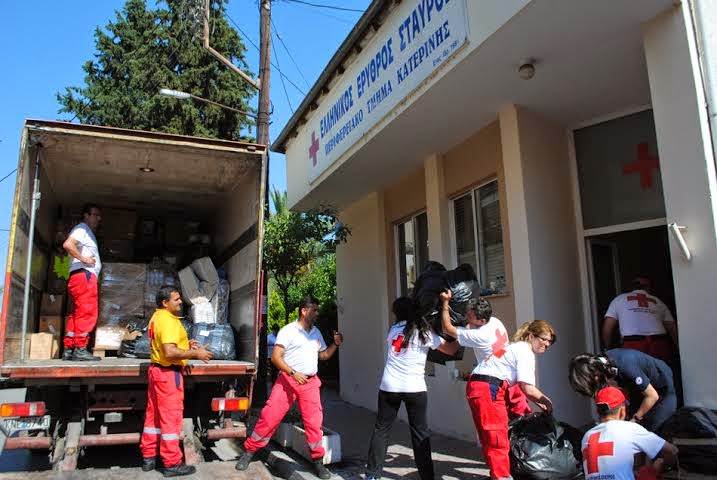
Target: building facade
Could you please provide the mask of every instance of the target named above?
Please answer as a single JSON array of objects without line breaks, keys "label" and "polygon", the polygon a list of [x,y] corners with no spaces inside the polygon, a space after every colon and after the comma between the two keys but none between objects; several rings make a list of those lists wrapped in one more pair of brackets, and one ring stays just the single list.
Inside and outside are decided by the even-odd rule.
[{"label": "building facade", "polygon": [[[341,350],[341,395],[346,401],[375,410],[393,298],[408,294],[425,261],[436,260],[451,268],[465,262],[473,265],[496,312],[511,333],[526,320],[547,319],[558,329],[558,342],[539,359],[538,386],[552,398],[558,418],[580,425],[590,418],[589,402],[572,392],[567,381],[567,364],[574,354],[602,349],[599,331],[607,303],[638,274],[651,276],[658,296],[671,308],[678,321],[683,391],[686,404],[717,408],[717,387],[709,372],[717,366],[711,347],[717,332],[713,286],[717,277],[717,186],[710,119],[715,75],[714,6],[700,1],[643,0],[638,2],[576,0],[375,0],[349,35],[272,147],[287,154],[288,206],[298,210],[326,203],[336,206],[353,235],[337,252],[339,326],[348,339]],[[452,379],[453,368],[472,369],[473,356],[468,351],[462,361],[428,368],[431,429],[460,438],[476,438],[464,396],[465,383]]]}]

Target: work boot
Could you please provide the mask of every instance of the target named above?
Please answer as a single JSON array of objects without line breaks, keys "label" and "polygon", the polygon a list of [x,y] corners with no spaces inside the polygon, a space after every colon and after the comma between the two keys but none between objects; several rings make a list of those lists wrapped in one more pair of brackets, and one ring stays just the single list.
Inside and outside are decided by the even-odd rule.
[{"label": "work boot", "polygon": [[156,458],[154,457],[150,457],[148,458],[143,458],[141,467],[142,471],[147,472],[154,470],[156,466]]},{"label": "work boot", "polygon": [[74,349],[72,357],[72,361],[100,361],[101,357],[94,356],[88,351],[86,347],[78,347]]},{"label": "work boot", "polygon": [[317,477],[321,479],[330,479],[332,475],[328,469],[324,466],[322,458],[317,460],[314,460],[313,465],[314,463],[314,469]]},{"label": "work boot", "polygon": [[236,470],[242,471],[246,470],[253,458],[253,452],[243,452],[239,458],[235,466]]},{"label": "work boot", "polygon": [[69,348],[65,348],[63,352],[62,359],[64,361],[69,361],[73,360],[73,349]]},{"label": "work boot", "polygon": [[190,466],[183,463],[181,463],[171,467],[165,467],[162,472],[164,477],[172,477],[188,475],[194,474],[196,472],[196,468],[194,466]]}]

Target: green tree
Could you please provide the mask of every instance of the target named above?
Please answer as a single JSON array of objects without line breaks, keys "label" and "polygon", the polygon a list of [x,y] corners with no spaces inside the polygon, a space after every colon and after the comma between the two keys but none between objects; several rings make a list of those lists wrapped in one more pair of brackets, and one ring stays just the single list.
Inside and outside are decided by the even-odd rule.
[{"label": "green tree", "polygon": [[296,283],[289,290],[289,301],[291,305],[298,305],[300,301],[305,295],[310,294],[314,295],[318,300],[320,304],[320,311],[324,314],[331,310],[336,301],[336,256],[334,252],[328,252],[312,260],[299,277]]},{"label": "green tree", "polygon": [[[96,57],[82,66],[86,73],[84,87],[72,86],[57,94],[61,113],[73,114],[80,122],[188,135],[227,139],[250,139],[243,132],[250,132],[252,119],[219,107],[193,101],[185,101],[159,96],[158,89],[165,88],[180,90],[246,111],[251,111],[248,102],[253,94],[252,88],[203,49],[200,39],[193,38],[188,21],[183,19],[184,0],[163,0],[156,9],[148,9],[145,0],[127,0],[122,11],[102,29],[98,27],[95,32]],[[211,45],[243,69],[249,69],[244,59],[245,48],[239,36],[228,24],[225,17],[226,0],[211,0]]]},{"label": "green tree", "polygon": [[287,322],[292,311],[296,306],[296,300],[291,302],[291,289],[296,288],[303,275],[312,271],[312,266],[317,259],[328,253],[333,253],[337,244],[345,242],[350,234],[349,228],[340,222],[334,209],[327,207],[301,212],[285,210],[275,213],[266,221],[264,240],[264,257],[266,266],[281,296],[285,310],[285,322]]}]

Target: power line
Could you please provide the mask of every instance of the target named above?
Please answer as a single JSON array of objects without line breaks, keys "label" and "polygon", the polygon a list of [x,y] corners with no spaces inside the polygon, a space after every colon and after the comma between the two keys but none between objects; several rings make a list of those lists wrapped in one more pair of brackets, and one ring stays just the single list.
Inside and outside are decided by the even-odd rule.
[{"label": "power line", "polygon": [[280,35],[272,19],[271,23],[276,37],[284,47],[289,57],[293,63],[297,70],[300,75],[306,84],[308,89],[311,87],[305,76],[303,74],[299,66],[293,57],[287,46]]},{"label": "power line", "polygon": [[1,179],[0,178],[0,182],[4,181],[6,179],[11,176],[11,175],[17,171],[17,168],[15,168],[9,173]]},{"label": "power line", "polygon": [[[254,42],[251,39],[232,18],[227,12],[225,15],[230,21],[239,31],[246,40],[260,52],[260,47]],[[273,62],[270,64],[279,72],[280,76],[292,85],[297,91],[303,95],[307,94],[299,87],[288,77],[284,74],[278,66]]]},{"label": "power line", "polygon": [[283,1],[294,3],[303,4],[309,6],[334,10],[353,12],[360,13],[364,13],[364,10],[336,6],[327,4],[323,4],[313,3],[301,0],[285,0]]},{"label": "power line", "polygon": [[[289,97],[283,77],[280,76],[280,78],[287,102],[292,113],[293,115],[294,111],[294,110],[290,100]],[[276,57],[277,65],[279,62],[278,55],[276,51],[275,44],[275,42],[272,42],[271,44],[274,55]]]}]

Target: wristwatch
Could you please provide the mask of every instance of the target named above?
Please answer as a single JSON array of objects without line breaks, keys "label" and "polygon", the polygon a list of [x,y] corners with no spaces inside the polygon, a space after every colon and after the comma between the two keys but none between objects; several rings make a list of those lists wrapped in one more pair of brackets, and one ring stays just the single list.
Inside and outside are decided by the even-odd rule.
[{"label": "wristwatch", "polygon": [[294,369],[291,369],[289,373],[289,376],[293,377],[295,374],[296,373]]}]

